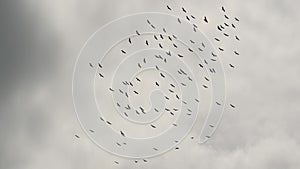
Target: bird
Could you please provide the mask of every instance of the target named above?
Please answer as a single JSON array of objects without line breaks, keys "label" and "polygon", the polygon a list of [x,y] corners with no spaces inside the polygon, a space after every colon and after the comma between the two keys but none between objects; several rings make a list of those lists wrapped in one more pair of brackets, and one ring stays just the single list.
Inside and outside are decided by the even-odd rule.
[{"label": "bird", "polygon": [[219,42],[220,40],[221,39],[215,38],[214,39]]},{"label": "bird", "polygon": [[100,77],[104,78],[104,77],[100,72],[99,75]]},{"label": "bird", "polygon": [[124,138],[125,136],[125,135],[123,131],[120,131],[120,133]]},{"label": "bird", "polygon": [[234,24],[231,24],[233,28],[236,28]]},{"label": "bird", "polygon": [[112,123],[108,121],[105,122],[110,125],[112,124]]},{"label": "bird", "polygon": [[147,23],[150,24],[152,23],[147,19]]},{"label": "bird", "polygon": [[221,27],[218,25],[217,28],[219,31],[222,31]]},{"label": "bird", "polygon": [[223,16],[227,19],[228,19],[230,18],[226,15]]},{"label": "bird", "polygon": [[155,128],[157,127],[153,125],[153,124],[149,125],[153,128]]},{"label": "bird", "polygon": [[126,54],[126,51],[122,50],[120,51],[124,54]]},{"label": "bird", "polygon": [[238,40],[240,40],[238,36],[237,35],[235,36],[236,40],[240,41]]},{"label": "bird", "polygon": [[169,51],[165,53],[169,56],[171,56],[171,52]]},{"label": "bird", "polygon": [[118,165],[120,163],[118,161],[114,161],[114,163]]},{"label": "bird", "polygon": [[159,43],[159,47],[162,48],[164,47],[160,44],[162,43]]},{"label": "bird", "polygon": [[226,23],[223,24],[228,27],[230,26]]},{"label": "bird", "polygon": [[128,41],[130,44],[132,43],[131,38],[129,38]]},{"label": "bird", "polygon": [[227,33],[223,33],[224,35],[224,36],[228,37],[229,35]]},{"label": "bird", "polygon": [[182,7],[182,11],[186,13],[186,11],[184,7]]},{"label": "bird", "polygon": [[213,125],[208,125],[213,128],[215,126]]},{"label": "bird", "polygon": [[229,105],[233,108],[235,108],[235,105],[231,104]]},{"label": "bird", "polygon": [[160,72],[161,77],[165,78],[165,76],[161,73]]},{"label": "bird", "polygon": [[224,13],[225,11],[225,9],[223,5],[222,8],[221,8]]},{"label": "bird", "polygon": [[157,65],[155,66],[158,71],[159,69],[159,67]]},{"label": "bird", "polygon": [[239,20],[236,16],[235,19],[236,21],[240,21]]},{"label": "bird", "polygon": [[182,24],[181,23],[181,21],[178,17],[177,19],[178,23]]},{"label": "bird", "polygon": [[240,54],[236,51],[233,52],[237,55],[238,55]]},{"label": "bird", "polygon": [[206,81],[210,81],[209,80],[206,76],[205,79]]},{"label": "bird", "polygon": [[196,28],[194,27],[193,26],[193,31],[196,32]]},{"label": "bird", "polygon": [[178,54],[178,55],[181,59],[183,56],[184,55]]},{"label": "bird", "polygon": [[89,131],[92,133],[96,132],[95,131],[91,129]]},{"label": "bird", "polygon": [[77,135],[75,135],[76,138],[81,138]]},{"label": "bird", "polygon": [[164,39],[163,35],[161,34],[160,33],[160,38],[163,39]]},{"label": "bird", "polygon": [[154,34],[154,39],[157,40],[158,40],[157,36],[155,35]]},{"label": "bird", "polygon": [[93,67],[92,63],[89,63],[90,67],[92,67],[93,69]]},{"label": "bird", "polygon": [[176,147],[175,150],[178,150],[179,148],[180,147]]},{"label": "bird", "polygon": [[213,52],[211,52],[211,53],[213,57],[217,57],[217,55]]},{"label": "bird", "polygon": [[180,68],[179,71],[185,75],[187,75],[185,71]]},{"label": "bird", "polygon": [[224,49],[219,47],[220,52],[221,51],[224,51]]},{"label": "bird", "polygon": [[188,16],[187,15],[186,18],[189,22],[190,20]]},{"label": "bird", "polygon": [[195,19],[195,16],[191,15],[190,14],[191,18]]},{"label": "bird", "polygon": [[210,136],[206,136],[206,138],[212,138]]},{"label": "bird", "polygon": [[231,64],[228,65],[232,68],[235,68],[235,66]]},{"label": "bird", "polygon": [[169,10],[173,10],[168,6],[167,4],[167,9]]},{"label": "bird", "polygon": [[140,94],[136,91],[134,91],[135,94]]},{"label": "bird", "polygon": [[99,62],[98,64],[99,68],[102,68],[102,66]]},{"label": "bird", "polygon": [[207,17],[205,15],[204,18],[204,22],[208,23]]},{"label": "bird", "polygon": [[139,35],[141,34],[137,31],[139,30],[136,30],[136,34]]},{"label": "bird", "polygon": [[100,119],[101,121],[105,121],[104,120],[101,116]]},{"label": "bird", "polygon": [[222,105],[218,102],[216,102],[217,105]]},{"label": "bird", "polygon": [[156,86],[159,86],[159,83],[157,82],[155,82]]},{"label": "bird", "polygon": [[149,45],[148,41],[146,40],[145,42],[147,46]]},{"label": "bird", "polygon": [[203,85],[204,88],[209,88],[205,85]]}]

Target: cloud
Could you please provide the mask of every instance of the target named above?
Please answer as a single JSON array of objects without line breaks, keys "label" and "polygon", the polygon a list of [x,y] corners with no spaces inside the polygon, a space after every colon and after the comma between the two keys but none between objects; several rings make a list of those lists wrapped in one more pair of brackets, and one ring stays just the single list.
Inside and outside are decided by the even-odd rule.
[{"label": "cloud", "polygon": [[[86,138],[80,128],[74,112],[70,87],[73,68],[79,50],[90,34],[107,22],[123,15],[135,12],[150,11],[161,7],[161,1],[140,1],[134,0],[130,6],[128,2],[112,1],[87,1],[83,2],[69,1],[45,1],[1,2],[0,7],[1,26],[0,31],[0,75],[1,79],[0,90],[1,95],[0,112],[0,169],[28,168],[114,168],[113,161],[117,158],[121,163],[120,168],[226,168],[230,169],[241,168],[257,169],[264,168],[285,168],[296,169],[300,167],[300,149],[299,122],[300,80],[298,76],[300,72],[299,61],[299,12],[295,1],[249,1],[245,2],[235,1],[225,2],[232,13],[240,16],[241,55],[238,59],[228,55],[224,62],[234,61],[239,71],[229,72],[228,79],[229,102],[234,102],[237,106],[236,110],[227,109],[220,127],[213,139],[207,144],[199,146],[187,140],[178,152],[173,151],[159,158],[151,159],[149,163],[136,165],[131,161],[123,160],[113,156],[99,149]],[[194,1],[187,4],[196,12],[206,1]],[[207,10],[214,10],[215,2],[205,4]],[[73,137],[75,133],[81,135],[81,139],[77,140]]]}]

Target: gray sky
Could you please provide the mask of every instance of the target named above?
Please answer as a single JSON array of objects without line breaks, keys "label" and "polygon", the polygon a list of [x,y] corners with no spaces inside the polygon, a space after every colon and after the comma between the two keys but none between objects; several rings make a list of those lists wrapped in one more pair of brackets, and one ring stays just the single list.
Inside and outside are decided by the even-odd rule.
[{"label": "gray sky", "polygon": [[[241,19],[240,26],[240,36],[242,40],[240,47],[241,57],[224,59],[224,63],[233,62],[237,65],[237,71],[229,71],[227,76],[229,101],[237,104],[237,109],[233,111],[226,110],[220,126],[212,140],[205,145],[197,146],[184,142],[180,152],[171,152],[153,160],[146,164],[134,165],[131,161],[123,160],[108,154],[95,146],[84,135],[77,121],[72,102],[71,84],[73,69],[79,50],[90,35],[100,27],[113,19],[132,13],[161,10],[162,4],[160,0],[102,1],[91,0],[82,2],[76,1],[32,1],[28,0],[0,2],[0,74],[1,78],[0,89],[0,169],[37,168],[75,169],[86,168],[117,168],[113,163],[114,159],[121,161],[119,168],[219,168],[232,169],[243,168],[247,169],[276,168],[296,169],[300,168],[300,139],[299,128],[300,110],[299,106],[300,100],[300,58],[300,35],[298,31],[300,24],[299,2],[290,0],[256,0],[248,1],[228,0],[221,3],[227,7],[231,14],[236,15]],[[183,4],[189,9],[199,14],[216,12],[217,1],[198,0],[191,0]],[[74,133],[82,136],[80,140],[74,139]],[[180,6],[183,2],[171,3]]]}]

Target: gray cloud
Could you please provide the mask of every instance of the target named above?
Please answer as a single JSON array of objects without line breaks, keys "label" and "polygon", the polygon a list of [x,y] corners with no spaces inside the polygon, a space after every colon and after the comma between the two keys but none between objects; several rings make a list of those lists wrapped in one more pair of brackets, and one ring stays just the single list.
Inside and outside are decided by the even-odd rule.
[{"label": "gray cloud", "polygon": [[[78,124],[73,108],[71,89],[71,78],[74,64],[78,53],[85,40],[98,28],[111,20],[124,15],[137,12],[161,10],[161,1],[141,1],[121,2],[116,1],[87,1],[83,2],[69,1],[27,1],[19,2],[15,1],[1,2],[0,7],[0,18],[1,22],[0,33],[0,75],[1,79],[0,88],[1,99],[0,108],[0,169],[30,168],[114,168],[113,161],[117,158],[100,150],[85,137]],[[300,71],[299,58],[300,50],[298,46],[300,37],[298,30],[300,24],[298,8],[299,3],[295,1],[268,0],[264,1],[259,0],[242,2],[237,0],[224,3],[232,13],[240,17],[240,35],[242,39],[240,46],[242,55],[238,59],[228,55],[224,62],[234,62],[237,66],[238,71],[229,71],[228,82],[229,102],[234,102],[238,108],[233,111],[227,108],[220,127],[215,136],[209,143],[196,147],[188,141],[184,142],[179,152],[171,152],[146,164],[135,165],[130,161],[119,159],[121,163],[120,168],[249,168],[253,169],[268,168],[285,168],[296,169],[300,167],[300,136],[298,131],[299,125],[300,80],[299,75]],[[194,11],[203,10],[207,12],[215,10],[216,1],[188,1],[186,6]],[[75,132],[82,136],[79,141],[74,138]]]}]

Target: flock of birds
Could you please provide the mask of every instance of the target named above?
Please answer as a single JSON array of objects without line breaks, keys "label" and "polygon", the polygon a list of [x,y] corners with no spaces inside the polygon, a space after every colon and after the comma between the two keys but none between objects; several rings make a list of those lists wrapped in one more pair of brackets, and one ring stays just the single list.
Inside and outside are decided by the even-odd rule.
[{"label": "flock of birds", "polygon": [[[231,35],[227,33],[226,29],[232,27],[230,28],[236,29],[237,27],[236,23],[240,21],[237,17],[231,18],[227,14],[224,6],[222,6],[221,10],[225,19],[225,22],[216,26],[216,30],[220,32],[225,37],[233,36],[236,41],[240,41],[240,37],[237,35]],[[181,10],[186,17],[185,18],[187,21],[196,20],[196,16],[188,14],[187,10],[182,6]],[[172,41],[172,39],[177,39],[177,35],[168,36],[166,37],[161,34],[159,35],[153,35],[154,40],[162,39],[166,38]],[[128,98],[128,93],[120,89],[113,89],[111,86],[108,90],[111,92],[119,92],[123,94]],[[176,86],[170,82],[170,87],[169,92],[173,93],[178,100],[180,100],[179,94],[175,94],[173,90]],[[186,75],[188,80],[193,81],[193,79],[187,75],[186,71],[182,69],[178,69],[178,73],[182,75]],[[88,63],[91,68],[98,68],[102,69],[103,65],[100,63],[95,64],[91,63]],[[160,55],[155,55],[155,58],[160,60],[163,62],[167,63],[167,58]],[[131,81],[122,81],[123,85],[128,86],[135,87]],[[177,108],[171,109],[166,108],[165,111],[170,113],[172,115],[178,110]],[[139,115],[147,113],[142,106],[140,110],[135,113]],[[208,17],[204,15],[203,21],[206,25],[210,22]],[[148,159],[136,159],[133,163],[137,163],[140,161],[144,162],[148,162]],[[112,122],[106,120],[102,117],[100,117],[100,120],[107,123],[108,125],[112,125]],[[201,51],[205,48],[205,44],[203,42],[197,50]],[[105,73],[99,72],[98,74],[100,78],[105,78]],[[154,29],[157,28],[147,19],[147,23]],[[222,47],[219,47],[216,49],[223,53],[226,50]],[[193,26],[193,31],[197,31],[198,26],[196,24],[192,24]],[[119,134],[123,137],[127,137],[126,136],[125,132],[121,130]],[[215,37],[214,39],[217,43],[221,41],[221,37]],[[168,11],[174,11],[168,4],[166,7]],[[125,49],[121,49],[121,54],[127,54],[127,51]],[[125,109],[129,111],[132,107],[130,105],[126,105]],[[240,55],[238,51],[234,49],[233,54],[236,55]],[[171,56],[172,55],[171,51],[167,51],[165,55]],[[116,144],[119,146],[126,145],[126,143],[121,143],[117,142]],[[230,63],[229,66],[230,68],[235,69],[235,65]],[[166,75],[160,71],[161,78],[165,78]],[[128,38],[128,43],[133,44],[132,38]],[[162,49],[164,48],[163,44],[159,43],[158,47]],[[210,73],[216,73],[215,69],[209,69]],[[180,25],[183,21],[179,18],[176,19]],[[80,139],[80,136],[78,134],[74,134],[76,139]],[[233,104],[228,104],[233,109],[237,107]],[[145,45],[149,46],[149,40],[145,40]],[[159,87],[160,83],[157,81],[153,84]],[[137,66],[142,69],[142,64],[138,62]],[[141,82],[141,79],[135,77],[136,82]],[[134,94],[139,95],[139,91],[133,90]],[[217,54],[212,52],[211,54],[213,57],[217,57]],[[151,123],[150,127],[154,129],[157,127]],[[117,165],[121,164],[117,160],[113,162]],[[176,48],[179,46],[173,42],[173,47]],[[199,64],[200,68],[204,68],[206,65]],[[97,131],[90,129],[89,132],[94,133]],[[136,34],[138,35],[142,35],[137,29]],[[176,55],[181,58],[185,56],[178,54]],[[202,85],[203,88],[208,88],[208,85]],[[195,102],[199,102],[199,98],[195,98]],[[208,125],[213,128],[215,127],[215,124]],[[211,80],[205,76],[205,80],[207,81]],[[171,99],[165,95],[165,99],[167,100]],[[193,49],[189,48],[189,52],[193,52]],[[185,82],[180,84],[183,86],[186,86]],[[148,61],[144,58],[143,62],[145,63]],[[159,72],[160,69],[157,65],[156,68]],[[221,105],[222,103],[216,102],[217,105]],[[176,150],[180,149],[178,145],[175,149]],[[118,107],[120,107],[120,103],[116,103]],[[192,135],[189,139],[195,139]],[[166,32],[165,28],[163,28],[163,32],[167,33]],[[183,100],[181,101],[185,104],[188,104]],[[191,43],[196,43],[192,40],[190,40]],[[128,113],[125,113],[125,116],[128,117]],[[153,149],[157,151],[157,148],[153,147]],[[211,136],[206,136],[207,138],[211,138]],[[216,61],[216,59],[212,59],[212,61]],[[207,61],[203,60],[207,65]],[[157,108],[154,110],[158,112]],[[189,112],[193,112],[190,109]],[[173,125],[176,126],[175,122]]]}]

